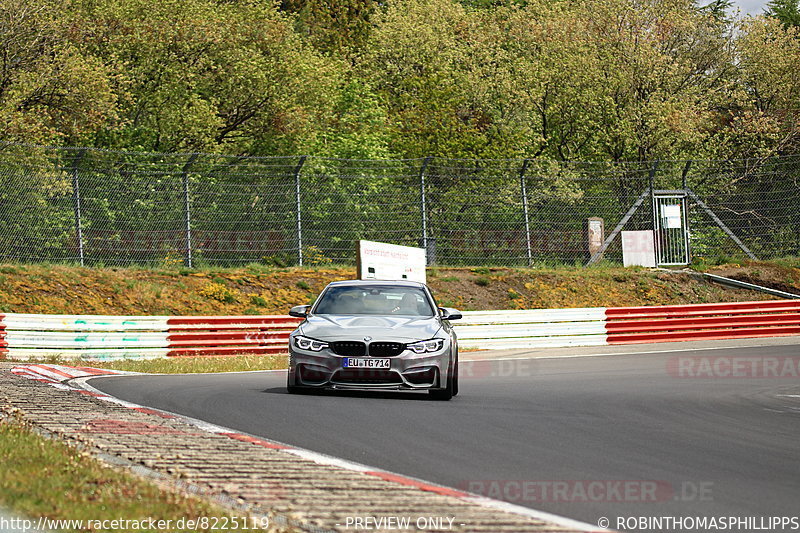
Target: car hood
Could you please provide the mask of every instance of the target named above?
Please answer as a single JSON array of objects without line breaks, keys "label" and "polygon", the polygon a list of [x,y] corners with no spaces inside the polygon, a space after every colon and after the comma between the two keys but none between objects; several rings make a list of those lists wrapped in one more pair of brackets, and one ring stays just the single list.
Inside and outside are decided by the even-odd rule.
[{"label": "car hood", "polygon": [[394,341],[409,342],[433,338],[441,328],[439,321],[434,317],[401,317],[379,316],[349,315],[315,315],[307,318],[305,322],[300,326],[299,330],[302,335],[321,340],[361,340],[367,336],[371,337],[376,341]]}]

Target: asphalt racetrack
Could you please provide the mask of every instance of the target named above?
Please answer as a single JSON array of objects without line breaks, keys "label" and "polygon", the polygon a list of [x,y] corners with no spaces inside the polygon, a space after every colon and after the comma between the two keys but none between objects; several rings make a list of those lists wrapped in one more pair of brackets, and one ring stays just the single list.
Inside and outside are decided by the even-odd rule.
[{"label": "asphalt racetrack", "polygon": [[[652,516],[695,516],[778,517],[799,515],[800,475],[800,337],[769,342],[706,343],[698,350],[683,344],[629,347],[616,355],[607,353],[616,347],[571,349],[535,353],[540,358],[462,362],[461,393],[450,402],[431,401],[425,393],[328,393],[306,396],[288,395],[285,389],[286,372],[261,372],[206,375],[132,376],[92,379],[90,384],[104,392],[135,403],[178,413],[241,431],[417,478],[478,493],[593,524],[607,516],[613,529],[619,517]],[[520,351],[503,357],[531,355]]]}]

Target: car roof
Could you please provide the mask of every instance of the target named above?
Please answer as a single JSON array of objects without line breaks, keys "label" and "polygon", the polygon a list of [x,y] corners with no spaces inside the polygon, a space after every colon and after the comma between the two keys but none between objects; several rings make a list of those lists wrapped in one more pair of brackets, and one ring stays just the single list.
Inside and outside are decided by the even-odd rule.
[{"label": "car roof", "polygon": [[407,280],[386,280],[370,279],[368,280],[350,280],[336,281],[329,283],[329,286],[361,286],[380,285],[384,286],[388,285],[414,287],[419,288],[427,286],[419,282]]}]

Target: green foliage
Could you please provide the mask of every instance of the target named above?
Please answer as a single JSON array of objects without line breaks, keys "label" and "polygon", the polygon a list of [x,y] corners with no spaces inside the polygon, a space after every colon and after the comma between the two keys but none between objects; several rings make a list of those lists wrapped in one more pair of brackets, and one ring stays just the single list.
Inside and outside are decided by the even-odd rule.
[{"label": "green foliage", "polygon": [[370,18],[379,4],[374,0],[338,0],[334,2],[322,0],[284,0],[281,6],[283,10],[297,15],[297,30],[315,45],[320,50],[336,53],[345,53],[352,52],[361,47],[368,37],[370,28]]},{"label": "green foliage", "polygon": [[312,151],[315,155],[341,158],[364,159],[386,159],[391,157],[389,121],[387,112],[377,95],[365,80],[353,79],[342,87],[332,110],[328,127],[317,137],[317,142]]},{"label": "green foliage", "polygon": [[323,58],[300,40],[289,20],[268,3],[218,3],[205,0],[171,0],[155,2],[151,0],[105,0],[85,5],[74,13],[74,24],[82,24],[89,35],[88,46],[118,73],[117,89],[123,97],[120,112],[124,120],[122,128],[109,128],[98,137],[107,145],[133,147],[156,151],[196,150],[275,154],[303,150],[308,148],[333,101],[340,78],[341,64]]},{"label": "green foliage", "polygon": [[312,266],[329,265],[333,262],[331,259],[325,255],[321,249],[312,245],[313,246],[308,246],[303,249],[304,264]]},{"label": "green foliage", "polygon": [[662,0],[634,6],[630,0],[606,0],[588,3],[531,2],[471,11],[448,0],[407,0],[391,4],[378,19],[361,65],[388,104],[397,147],[403,156],[442,155],[453,157],[539,157],[558,160],[586,159],[639,160],[695,154],[705,146],[726,80],[723,76],[732,61],[727,49],[726,22],[696,9],[689,0]]},{"label": "green foliage", "polygon": [[778,20],[787,28],[793,26],[797,27],[800,26],[800,0],[772,0],[767,3],[765,10],[765,15],[772,17]]},{"label": "green foliage", "polygon": [[797,120],[797,111],[800,106],[800,79],[797,74],[800,70],[800,26],[785,27],[778,19],[770,17],[756,17],[744,21],[741,26],[741,34],[736,43],[736,49],[739,60],[737,64],[737,78],[739,82],[731,96],[731,104],[741,111],[731,116],[725,127],[717,133],[720,146],[739,157],[752,157],[783,153],[793,153],[800,149],[800,131]]},{"label": "green foliage", "polygon": [[100,59],[86,52],[80,41],[63,19],[63,5],[49,0],[0,0],[0,55],[3,59],[0,71],[0,139],[20,142],[81,144],[88,136],[115,120],[116,96],[112,90],[112,74]]},{"label": "green foliage", "polygon": [[250,297],[250,301],[253,305],[263,307],[267,306],[268,304],[267,300],[260,296],[256,295]]},{"label": "green foliage", "polygon": [[362,76],[372,80],[382,99],[388,103],[395,149],[402,155],[418,158],[419,154],[460,156],[474,154],[474,144],[480,142],[479,110],[471,108],[466,93],[467,89],[464,69],[469,68],[466,44],[470,36],[470,17],[462,6],[449,0],[407,0],[391,3],[379,16],[359,67]]},{"label": "green foliage", "polygon": [[201,296],[213,300],[226,303],[235,303],[238,299],[236,293],[221,283],[217,282],[211,281],[198,291]]},{"label": "green foliage", "polygon": [[734,6],[732,0],[713,0],[698,8],[699,13],[707,14],[714,18],[717,21],[722,23],[729,24],[731,21],[729,13],[734,9]]},{"label": "green foliage", "polygon": [[[312,154],[332,158],[383,159],[395,157],[534,158],[550,161],[752,157],[800,150],[797,120],[798,0],[771,0],[764,15],[736,22],[727,17],[731,0],[716,0],[699,7],[691,0],[607,0],[567,2],[540,0],[400,0],[382,4],[373,0],[285,0],[281,3],[201,0],[50,0],[0,0],[0,56],[11,58],[0,71],[0,140],[49,144],[73,144],[152,151],[201,151],[250,155]],[[581,193],[556,187],[551,192],[562,197]]]}]

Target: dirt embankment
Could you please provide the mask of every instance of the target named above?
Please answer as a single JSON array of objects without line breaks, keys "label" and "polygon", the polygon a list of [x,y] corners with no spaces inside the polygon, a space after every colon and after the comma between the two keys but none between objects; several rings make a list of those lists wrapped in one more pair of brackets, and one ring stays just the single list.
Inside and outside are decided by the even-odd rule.
[{"label": "dirt embankment", "polygon": [[757,262],[753,261],[742,264],[730,264],[714,267],[706,271],[713,274],[745,282],[763,286],[800,296],[800,262],[784,263]]},{"label": "dirt embankment", "polygon": [[[322,269],[270,269],[255,267],[196,271],[125,268],[94,269],[55,265],[1,265],[0,270],[0,312],[67,314],[147,315],[285,314],[290,306],[311,302],[329,281],[353,278],[354,268]],[[431,268],[428,272],[428,281],[441,304],[467,310],[654,305],[756,300],[771,298],[758,292],[729,289],[699,280],[687,273],[671,273],[641,269],[600,267],[596,268],[530,269],[481,268]],[[754,262],[741,265],[725,265],[709,269],[712,273],[765,285],[800,294],[800,267]]]}]

